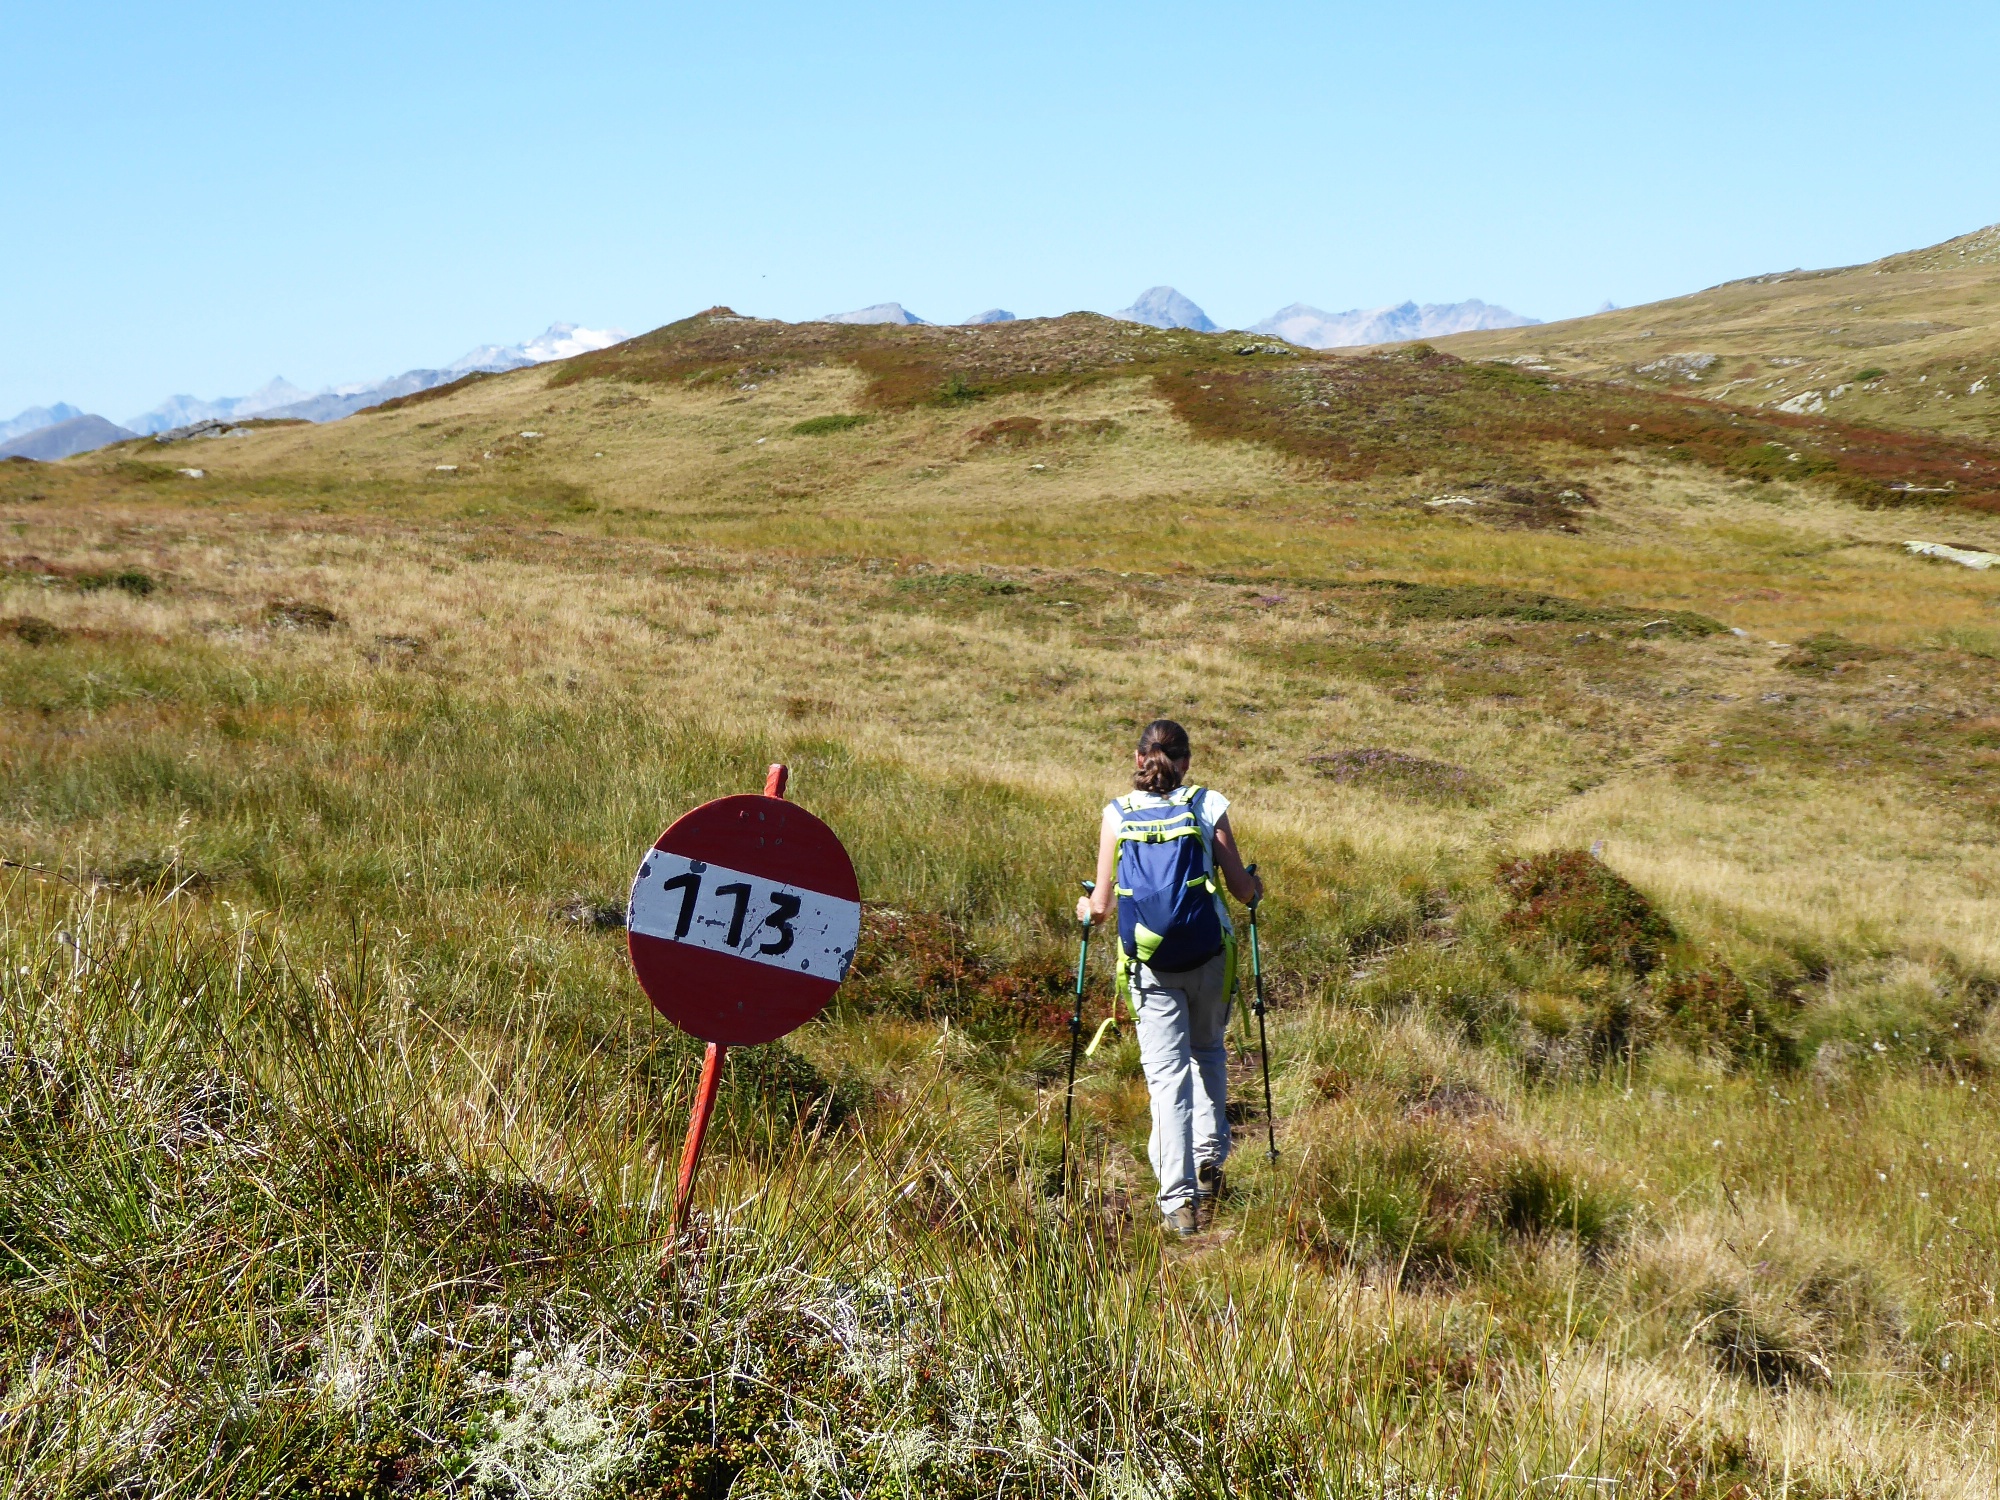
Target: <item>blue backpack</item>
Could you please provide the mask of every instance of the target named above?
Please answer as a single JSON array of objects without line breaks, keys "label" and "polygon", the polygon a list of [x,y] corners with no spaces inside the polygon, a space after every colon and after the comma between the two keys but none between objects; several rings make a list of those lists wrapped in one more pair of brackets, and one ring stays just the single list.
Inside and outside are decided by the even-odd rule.
[{"label": "blue backpack", "polygon": [[1138,806],[1138,794],[1118,798],[1116,889],[1122,956],[1127,962],[1143,963],[1158,971],[1181,972],[1195,969],[1225,949],[1225,932],[1217,907],[1213,860],[1192,804],[1202,788],[1184,785],[1168,795],[1165,806]]}]

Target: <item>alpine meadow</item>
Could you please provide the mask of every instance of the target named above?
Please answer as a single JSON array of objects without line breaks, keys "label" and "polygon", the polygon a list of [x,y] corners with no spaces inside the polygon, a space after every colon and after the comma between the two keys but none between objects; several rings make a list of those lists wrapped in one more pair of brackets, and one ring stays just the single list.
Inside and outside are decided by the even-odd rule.
[{"label": "alpine meadow", "polygon": [[[2000,568],[1963,565],[2000,550],[2000,260],[1956,247],[1580,321],[1355,353],[1077,315],[963,327],[776,323],[716,308],[593,354],[436,388],[324,426],[269,421],[0,469],[0,854],[0,1490],[18,1496],[1085,1497],[1978,1497],[2000,1490]],[[1146,1156],[1149,1096],[1129,1022],[1082,1063],[1075,1098],[1080,1190],[1058,1197],[1077,892],[1142,725],[1175,717],[1269,887],[1262,925],[1278,1160],[1268,1162],[1254,1023],[1232,1019],[1232,1190],[1196,1236],[1162,1236]],[[731,1052],[689,1232],[672,1229],[674,1175],[701,1054],[638,991],[621,930],[633,869],[665,824],[705,798],[758,789],[771,762],[853,853],[865,909],[854,969],[827,1013],[779,1043]],[[1863,349],[1803,296],[1863,293],[1897,329]],[[1093,943],[1085,1027],[1117,1010]]]}]

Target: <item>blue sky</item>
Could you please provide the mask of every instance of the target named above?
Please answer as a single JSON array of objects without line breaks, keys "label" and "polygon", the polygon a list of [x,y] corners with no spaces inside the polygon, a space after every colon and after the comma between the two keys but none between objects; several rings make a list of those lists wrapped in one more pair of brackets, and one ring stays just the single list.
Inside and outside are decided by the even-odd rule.
[{"label": "blue sky", "polygon": [[715,303],[792,320],[892,298],[937,321],[1000,305],[1025,315],[1121,307],[1147,285],[1173,283],[1224,323],[1247,324],[1296,299],[1328,309],[1478,296],[1545,319],[1644,301],[1771,269],[1855,262],[2000,220],[1993,79],[2000,70],[2000,6],[1928,4],[1159,4],[765,6],[564,4],[119,5],[6,0],[0,146],[9,175],[0,245],[0,414],[61,399],[123,419],[173,392],[239,395],[278,373],[307,388],[447,361],[479,342],[521,340],[556,318],[638,331]]}]

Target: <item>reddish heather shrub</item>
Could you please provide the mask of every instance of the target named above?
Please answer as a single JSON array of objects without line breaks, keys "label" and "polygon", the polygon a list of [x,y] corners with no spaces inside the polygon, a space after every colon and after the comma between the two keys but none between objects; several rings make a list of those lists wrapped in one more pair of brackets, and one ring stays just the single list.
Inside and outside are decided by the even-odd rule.
[{"label": "reddish heather shrub", "polygon": [[1517,939],[1559,945],[1588,965],[1644,975],[1660,965],[1665,949],[1677,939],[1673,928],[1638,889],[1583,849],[1555,850],[1502,864],[1496,874],[1497,882],[1515,904],[1502,920],[1505,930]]}]

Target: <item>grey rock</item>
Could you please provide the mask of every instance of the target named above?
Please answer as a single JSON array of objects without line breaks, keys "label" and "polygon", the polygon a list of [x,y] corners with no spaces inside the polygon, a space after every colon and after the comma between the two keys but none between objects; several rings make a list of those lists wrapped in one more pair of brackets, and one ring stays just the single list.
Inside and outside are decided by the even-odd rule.
[{"label": "grey rock", "polygon": [[330,608],[313,602],[291,599],[278,599],[267,602],[262,613],[263,621],[268,628],[279,630],[312,633],[326,633],[341,623],[340,616]]},{"label": "grey rock", "polygon": [[222,419],[205,419],[199,421],[153,434],[154,442],[161,444],[173,443],[198,438],[213,438],[226,436],[232,431],[249,429],[238,429],[229,421]]},{"label": "grey rock", "polygon": [[597,900],[585,895],[575,895],[550,907],[551,920],[590,931],[623,930],[627,925],[627,908],[622,904]]}]

